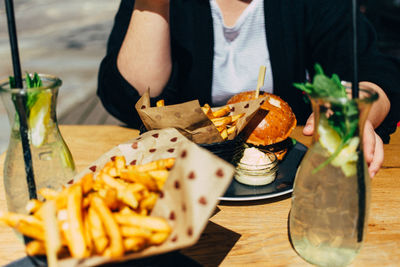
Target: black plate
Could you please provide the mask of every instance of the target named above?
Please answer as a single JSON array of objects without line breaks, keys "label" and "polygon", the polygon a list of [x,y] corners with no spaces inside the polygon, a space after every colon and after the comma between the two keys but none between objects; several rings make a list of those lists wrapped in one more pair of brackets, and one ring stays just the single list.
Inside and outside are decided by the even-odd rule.
[{"label": "black plate", "polygon": [[283,160],[278,165],[277,177],[273,183],[262,186],[251,186],[242,184],[233,179],[224,196],[223,196],[218,199],[225,201],[242,201],[257,200],[271,198],[290,193],[293,191],[293,184],[297,169],[307,149],[307,147],[299,142],[295,142],[297,143],[291,148],[290,148]]}]

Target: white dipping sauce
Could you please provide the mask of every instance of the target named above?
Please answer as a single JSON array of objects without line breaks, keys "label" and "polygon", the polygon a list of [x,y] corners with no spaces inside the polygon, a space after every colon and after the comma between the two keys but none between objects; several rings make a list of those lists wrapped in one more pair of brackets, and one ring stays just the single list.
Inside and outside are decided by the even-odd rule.
[{"label": "white dipping sauce", "polygon": [[265,185],[271,183],[275,180],[276,175],[276,171],[277,161],[276,157],[273,153],[267,152],[271,155],[268,155],[256,148],[252,147],[253,148],[247,148],[245,149],[236,169],[236,173],[235,178],[238,182],[249,185]]}]

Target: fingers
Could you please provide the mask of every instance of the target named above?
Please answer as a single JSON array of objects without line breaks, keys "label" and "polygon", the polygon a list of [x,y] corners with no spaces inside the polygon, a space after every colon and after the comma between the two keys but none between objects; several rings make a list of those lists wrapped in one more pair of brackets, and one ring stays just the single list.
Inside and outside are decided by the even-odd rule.
[{"label": "fingers", "polygon": [[314,128],[314,113],[312,113],[308,119],[305,126],[303,130],[303,134],[309,136],[313,134]]},{"label": "fingers", "polygon": [[371,178],[373,178],[380,168],[383,162],[384,158],[383,142],[382,141],[380,137],[375,133],[375,137],[376,139],[374,152],[373,158],[370,164],[369,165],[368,170]]},{"label": "fingers", "polygon": [[364,142],[363,150],[364,148],[364,156],[368,166],[370,165],[373,159],[375,151],[376,143],[376,139],[375,135],[376,135],[373,127],[370,121],[367,120],[365,124],[364,131],[363,144]]},{"label": "fingers", "polygon": [[371,178],[373,178],[380,168],[383,162],[384,158],[383,142],[379,136],[375,132],[373,126],[368,119],[365,124],[363,141],[364,143],[364,155],[366,162],[368,165],[368,170]]}]

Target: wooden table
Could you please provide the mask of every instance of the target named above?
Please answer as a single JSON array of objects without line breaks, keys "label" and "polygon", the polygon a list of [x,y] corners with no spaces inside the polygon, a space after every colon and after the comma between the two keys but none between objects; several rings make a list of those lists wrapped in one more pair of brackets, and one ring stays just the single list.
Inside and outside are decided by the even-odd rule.
[{"label": "wooden table", "polygon": [[[303,266],[307,265],[295,252],[290,245],[287,232],[287,219],[290,206],[290,195],[269,200],[235,203],[221,202],[196,246],[181,251],[186,255],[191,257],[205,266],[266,266]],[[367,237],[362,250],[351,266],[399,266],[400,260],[400,130],[392,136],[391,145],[385,145],[385,160],[382,168],[372,182],[372,196],[371,207]],[[61,131],[72,153],[79,171],[117,144],[135,137],[139,132],[116,126],[62,126]],[[11,229],[4,227],[0,227],[0,265],[4,265],[25,255],[23,246],[18,240]],[[2,175],[4,158],[4,153],[0,158],[0,210],[6,209]],[[293,132],[293,137],[305,144],[310,144],[310,138],[302,136],[300,127]]]}]

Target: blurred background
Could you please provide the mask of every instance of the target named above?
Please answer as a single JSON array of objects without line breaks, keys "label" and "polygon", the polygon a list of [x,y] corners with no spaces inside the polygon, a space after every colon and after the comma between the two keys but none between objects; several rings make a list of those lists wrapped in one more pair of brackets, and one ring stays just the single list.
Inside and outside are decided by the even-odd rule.
[{"label": "blurred background", "polygon": [[[63,82],[59,92],[57,107],[57,113],[58,117],[62,116],[71,111],[75,104],[83,101],[89,96],[93,96],[97,86],[97,73],[99,64],[105,53],[106,42],[112,26],[114,17],[119,5],[119,0],[69,0],[65,1],[57,0],[14,0],[15,15],[17,24],[18,38],[22,72],[29,72],[48,73],[60,77]],[[4,2],[3,0],[0,3],[0,80],[13,74]],[[0,153],[4,152],[7,146],[10,132],[7,115],[3,105],[0,100]]]},{"label": "blurred background", "polygon": [[[119,0],[70,0],[66,1],[54,0],[14,0],[15,12],[17,24],[22,71],[54,74],[60,77],[63,82],[59,95],[57,107],[57,114],[59,118],[73,113],[74,104],[90,101],[93,96],[97,86],[97,72],[100,61],[104,55],[107,38],[113,23],[113,19],[119,4]],[[368,18],[376,29],[378,37],[380,49],[384,52],[400,58],[400,0],[360,0],[360,9]],[[0,78],[4,78],[13,73],[12,69],[4,2],[0,0]],[[8,144],[9,126],[7,115],[1,102],[0,105],[0,153],[4,152]]]}]

